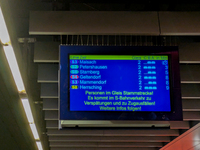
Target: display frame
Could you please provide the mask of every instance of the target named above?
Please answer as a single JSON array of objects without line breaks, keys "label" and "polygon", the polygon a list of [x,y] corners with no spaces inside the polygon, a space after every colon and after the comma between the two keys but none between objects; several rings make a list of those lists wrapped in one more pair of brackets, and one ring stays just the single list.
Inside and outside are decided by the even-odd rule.
[{"label": "display frame", "polygon": [[[178,52],[178,47],[172,46],[155,46],[157,47],[151,46],[150,47],[144,46],[86,46],[72,46],[60,45],[60,57],[59,61],[60,63],[59,92],[59,116],[60,120],[182,120],[182,109],[181,100],[180,79],[179,63]],[[137,111],[131,112],[133,111],[70,111],[69,108],[69,68],[67,71],[67,75],[65,75],[65,80],[63,81],[62,73],[63,65],[63,60],[65,63],[65,69],[69,67],[69,61],[68,56],[72,54],[79,55],[139,55],[169,55],[169,61],[170,65],[168,64],[169,68],[169,72],[171,88],[170,87],[171,105],[171,111],[154,112],[146,111],[148,112],[142,111],[144,112]],[[65,94],[67,92],[67,97],[62,95],[63,89],[63,82],[67,87],[65,85]]]}]

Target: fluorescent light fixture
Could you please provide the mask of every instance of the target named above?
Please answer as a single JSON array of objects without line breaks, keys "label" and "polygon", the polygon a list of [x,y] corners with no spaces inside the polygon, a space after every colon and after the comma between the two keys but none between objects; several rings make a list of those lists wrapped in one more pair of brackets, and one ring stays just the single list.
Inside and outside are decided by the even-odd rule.
[{"label": "fluorescent light fixture", "polygon": [[1,8],[0,6],[0,40],[3,44],[7,44],[10,43],[10,40],[8,32],[5,21],[3,15]]},{"label": "fluorescent light fixture", "polygon": [[[13,48],[11,44],[10,39],[5,21],[3,15],[1,7],[0,8],[0,43],[4,44],[3,45],[4,51],[10,68],[15,82],[19,93],[25,93],[25,88],[23,82],[18,65],[14,52]],[[35,140],[39,140],[39,136],[36,128],[30,106],[28,99],[21,99],[26,115],[27,118],[32,132],[35,139]],[[40,141],[36,141],[37,146],[39,150],[43,150],[42,146]]]},{"label": "fluorescent light fixture", "polygon": [[33,122],[33,124],[29,124],[32,131],[33,135],[35,139],[35,140],[39,140],[39,136],[35,125]]},{"label": "fluorescent light fixture", "polygon": [[10,39],[7,28],[3,15],[1,8],[0,6],[0,40],[3,44],[7,44],[10,46],[3,46],[6,57],[8,61],[8,63],[10,67],[13,77],[17,86],[19,92],[25,92],[25,90],[21,75],[19,69],[14,52],[13,48],[10,44]]},{"label": "fluorescent light fixture", "polygon": [[32,114],[30,106],[28,99],[21,99],[25,112],[29,123],[34,123],[33,115]]},{"label": "fluorescent light fixture", "polygon": [[38,149],[39,150],[43,150],[42,146],[40,141],[38,141],[36,142]]},{"label": "fluorescent light fixture", "polygon": [[14,52],[13,48],[10,44],[9,46],[5,46],[3,47],[4,49],[5,54],[10,68],[15,82],[18,90],[20,92],[25,92],[25,90],[21,75],[19,69],[16,58]]},{"label": "fluorescent light fixture", "polygon": [[30,126],[32,132],[35,140],[39,140],[39,137],[38,132],[34,123],[34,121],[31,110],[30,105],[28,99],[21,99],[25,112]]}]

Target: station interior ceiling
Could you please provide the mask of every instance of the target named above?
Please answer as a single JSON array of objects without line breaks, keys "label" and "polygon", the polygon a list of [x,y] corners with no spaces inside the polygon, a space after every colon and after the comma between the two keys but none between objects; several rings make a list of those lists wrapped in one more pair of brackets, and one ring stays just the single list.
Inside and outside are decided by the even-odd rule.
[{"label": "station interior ceiling", "polygon": [[[85,43],[77,40],[81,35],[33,35],[29,34],[30,11],[118,11],[141,12],[162,12],[166,11],[175,12],[196,12],[200,11],[200,2],[194,0],[182,2],[175,1],[172,3],[167,2],[163,3],[159,3],[153,0],[143,0],[130,2],[125,0],[117,3],[108,0],[107,2],[102,1],[76,0],[1,0],[0,5],[5,16],[12,41],[18,48],[15,52],[17,57],[22,75],[30,102],[33,114],[42,143],[44,150],[100,150],[104,149],[109,150],[157,150],[164,146],[199,123],[200,119],[200,54],[199,50],[200,46],[200,34],[194,35],[170,35],[166,36],[144,35],[117,35],[121,40],[116,43],[113,35],[109,36],[110,45],[129,45],[131,37],[135,46],[179,46],[181,55],[180,65],[183,111],[183,121],[174,122],[170,122],[171,127],[160,127],[157,121],[158,127],[95,127],[90,126],[81,128],[69,127],[62,130],[58,130],[58,93],[57,89],[58,85],[58,60],[49,59],[49,61],[42,61],[36,57],[36,53],[43,48],[48,48],[57,47],[57,56],[59,51],[59,44],[62,44],[62,37],[68,37],[64,44],[77,45],[78,44],[89,45],[97,45],[99,40],[104,35],[100,35],[99,39],[94,35],[86,35],[82,36],[83,40],[89,38]],[[33,150],[37,149],[36,145],[25,115],[16,86],[3,51],[2,45],[0,45],[0,125],[0,142],[2,150]],[[188,60],[183,59],[188,55]],[[106,42],[108,37],[106,34],[105,40]],[[193,147],[187,149],[195,149],[192,143]],[[53,92],[45,92],[49,90]]]}]

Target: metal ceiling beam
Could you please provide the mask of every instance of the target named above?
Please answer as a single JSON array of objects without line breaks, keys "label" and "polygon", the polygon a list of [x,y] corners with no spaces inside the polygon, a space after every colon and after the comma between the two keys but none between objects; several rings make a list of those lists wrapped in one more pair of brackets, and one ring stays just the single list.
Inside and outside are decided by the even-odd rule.
[{"label": "metal ceiling beam", "polygon": [[139,12],[117,11],[55,11],[32,11],[30,14],[29,30],[29,34],[36,35],[65,35],[69,34],[76,35],[114,35],[118,34],[131,35],[159,35],[159,27],[157,17],[157,12]]},{"label": "metal ceiling beam", "polygon": [[183,112],[183,120],[186,121],[192,121],[190,120],[196,121],[200,121],[200,113],[195,111],[196,112],[193,111],[189,111],[191,112]]},{"label": "metal ceiling beam", "polygon": [[170,125],[170,129],[189,129],[190,127],[189,122],[185,121],[169,121]]},{"label": "metal ceiling beam", "polygon": [[58,83],[42,83],[41,86],[41,98],[58,98]]},{"label": "metal ceiling beam", "polygon": [[184,99],[183,101],[182,99],[183,111],[200,111],[200,99]]},{"label": "metal ceiling beam", "polygon": [[194,12],[190,11],[192,12],[159,12],[159,19],[161,30],[161,35],[200,35],[200,31],[199,27],[200,23],[199,16],[200,16],[200,12]]},{"label": "metal ceiling beam", "polygon": [[200,99],[200,84],[186,83],[182,83],[181,86],[181,92],[182,98],[187,99],[189,99],[193,97],[193,98],[197,98]]},{"label": "metal ceiling beam", "polygon": [[43,99],[43,110],[58,110],[59,108],[58,103],[58,99],[54,98],[47,98]]},{"label": "metal ceiling beam", "polygon": [[73,136],[70,137],[66,136],[49,136],[49,141],[58,142],[170,142],[170,137],[164,136],[148,136],[150,137],[144,136],[138,136],[132,137],[128,136],[118,137],[114,136],[109,137],[103,136],[87,136],[89,137]]},{"label": "metal ceiling beam", "polygon": [[[184,121],[188,121],[192,120],[190,121],[194,120],[192,121],[196,120],[200,120],[200,113],[197,111],[184,111],[183,114],[183,119]],[[58,120],[58,111],[56,110],[46,110],[45,113],[45,118],[43,119],[48,120]]]},{"label": "metal ceiling beam", "polygon": [[46,120],[46,128],[49,129],[58,129],[59,128],[59,124],[57,123],[60,121],[56,120]]},{"label": "metal ceiling beam", "polygon": [[48,136],[179,136],[179,131],[177,130],[163,129],[157,130],[159,129],[151,130],[129,130],[131,129],[123,130],[114,130],[108,129],[100,130],[96,129],[92,130],[71,128],[72,129],[64,130],[48,129],[47,132]]},{"label": "metal ceiling beam", "polygon": [[48,120],[58,120],[58,110],[48,110],[47,112],[47,110],[43,113],[45,113],[45,118],[43,119]]},{"label": "metal ceiling beam", "polygon": [[47,82],[48,83],[58,83],[58,72],[59,68],[58,64],[39,64],[38,67],[38,79],[37,81],[41,83]]},{"label": "metal ceiling beam", "polygon": [[111,147],[123,148],[132,147],[161,147],[164,145],[160,142],[124,142],[126,143],[122,142],[116,142],[118,143],[114,142],[50,142],[50,147],[64,147],[69,148],[78,147],[76,148],[81,147],[79,148],[86,147],[95,147],[93,148],[102,147],[106,148]]},{"label": "metal ceiling beam", "polygon": [[[51,150],[105,150],[105,148],[93,148],[95,147],[89,148],[91,147],[83,148],[76,148],[78,147],[74,148],[70,148],[72,147],[68,148],[64,147],[63,149],[63,147],[61,148],[55,147],[57,148],[51,148]],[[150,147],[152,148],[148,147],[149,148],[145,147],[139,147],[135,148],[131,147],[132,148],[128,147],[130,148],[126,147],[128,148],[123,148],[123,150],[158,150],[158,148],[156,148]],[[111,148],[107,147],[106,150],[122,150],[122,148],[121,147],[117,148],[118,147]]]},{"label": "metal ceiling beam", "polygon": [[65,35],[69,34],[76,35],[114,35],[118,34],[131,35],[200,35],[200,29],[198,28],[200,24],[199,16],[200,12],[155,12],[151,11],[147,12],[129,12],[123,11],[119,12],[115,11],[44,11],[32,11],[30,14],[30,19],[29,34],[38,35]]}]

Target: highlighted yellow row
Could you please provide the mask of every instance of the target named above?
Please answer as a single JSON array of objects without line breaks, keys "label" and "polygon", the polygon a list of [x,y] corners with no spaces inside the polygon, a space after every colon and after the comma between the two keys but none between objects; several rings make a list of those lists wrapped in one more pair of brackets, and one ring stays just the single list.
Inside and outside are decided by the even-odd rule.
[{"label": "highlighted yellow row", "polygon": [[166,55],[70,55],[70,59],[73,60],[168,60],[168,56]]}]

